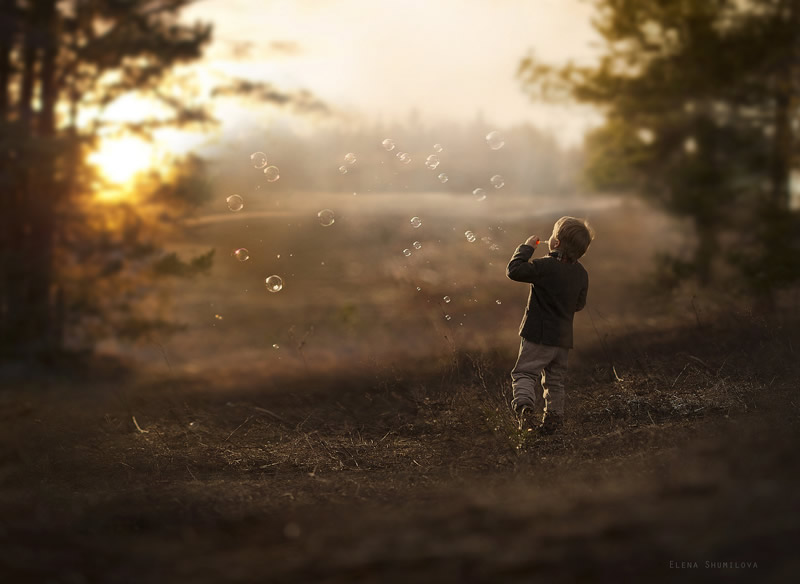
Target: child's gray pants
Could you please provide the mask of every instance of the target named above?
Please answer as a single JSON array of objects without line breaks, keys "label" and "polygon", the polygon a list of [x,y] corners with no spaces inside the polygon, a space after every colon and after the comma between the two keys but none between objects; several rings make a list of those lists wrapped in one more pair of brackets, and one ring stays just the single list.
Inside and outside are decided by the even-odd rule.
[{"label": "child's gray pants", "polygon": [[564,411],[564,386],[567,368],[569,349],[561,347],[537,344],[522,338],[518,359],[511,373],[513,392],[512,406],[516,412],[523,406],[527,405],[534,408],[535,412],[539,413],[544,411],[562,415]]}]

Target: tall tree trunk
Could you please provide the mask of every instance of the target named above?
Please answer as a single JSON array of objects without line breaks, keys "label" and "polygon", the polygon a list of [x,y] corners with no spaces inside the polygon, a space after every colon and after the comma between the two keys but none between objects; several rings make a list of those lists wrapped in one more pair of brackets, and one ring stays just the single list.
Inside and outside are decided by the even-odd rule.
[{"label": "tall tree trunk", "polygon": [[55,62],[57,54],[58,30],[55,0],[38,0],[40,38],[41,42],[41,64],[39,70],[39,84],[41,95],[41,107],[37,123],[38,141],[42,149],[41,164],[37,169],[35,180],[37,191],[41,196],[35,206],[30,209],[32,220],[31,240],[34,244],[30,249],[30,284],[28,297],[29,309],[29,340],[34,351],[48,353],[59,348],[54,333],[56,327],[54,321],[54,306],[56,298],[53,288],[53,264],[56,222],[56,214],[60,198],[57,165],[58,148],[55,143],[55,107],[58,95],[55,76]]},{"label": "tall tree trunk", "polygon": [[7,114],[10,102],[11,54],[16,26],[14,15],[14,11],[13,0],[0,0],[0,122],[8,122]]}]

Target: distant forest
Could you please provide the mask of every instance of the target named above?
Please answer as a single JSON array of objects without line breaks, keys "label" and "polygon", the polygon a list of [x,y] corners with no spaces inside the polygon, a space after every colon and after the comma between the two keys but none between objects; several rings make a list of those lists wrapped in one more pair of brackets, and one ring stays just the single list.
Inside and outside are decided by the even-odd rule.
[{"label": "distant forest", "polygon": [[[404,123],[355,125],[350,129],[344,124],[329,124],[306,134],[285,124],[277,124],[257,131],[252,128],[242,129],[236,141],[228,141],[209,162],[213,191],[249,192],[257,186],[267,186],[271,192],[311,191],[362,192],[432,192],[470,193],[476,188],[495,190],[489,179],[497,174],[503,178],[505,191],[517,194],[556,194],[573,192],[578,189],[582,158],[581,149],[561,147],[555,136],[526,123],[509,127],[491,127],[479,117],[468,124],[445,123],[425,126],[413,112]],[[266,153],[269,164],[280,168],[280,180],[270,183],[251,165],[250,154],[257,151]],[[486,135],[493,130],[499,130],[506,144],[494,151],[487,144]],[[434,170],[425,166],[427,156],[437,155],[440,163]],[[381,144],[387,137],[395,142],[394,150],[388,151]],[[352,152],[357,158],[354,164],[348,164],[343,157]],[[410,163],[403,163],[397,156],[405,151],[410,157]],[[448,175],[445,183],[438,178],[441,173]],[[435,144],[441,144],[442,152],[434,151]],[[340,172],[342,165],[347,171],[346,175]]]}]

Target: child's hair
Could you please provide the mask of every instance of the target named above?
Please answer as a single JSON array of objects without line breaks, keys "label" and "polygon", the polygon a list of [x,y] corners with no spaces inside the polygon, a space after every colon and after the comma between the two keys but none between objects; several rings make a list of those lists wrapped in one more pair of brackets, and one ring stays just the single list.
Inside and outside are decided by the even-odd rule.
[{"label": "child's hair", "polygon": [[552,237],[560,242],[559,248],[564,254],[569,261],[576,261],[585,254],[595,235],[594,231],[585,219],[580,219],[568,216],[564,216],[555,222],[553,230]]}]

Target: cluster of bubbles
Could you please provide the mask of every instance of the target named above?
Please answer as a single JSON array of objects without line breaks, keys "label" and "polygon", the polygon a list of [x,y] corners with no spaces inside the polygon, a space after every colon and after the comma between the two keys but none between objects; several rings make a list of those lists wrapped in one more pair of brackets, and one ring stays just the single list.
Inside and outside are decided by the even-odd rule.
[{"label": "cluster of bubbles", "polygon": [[473,243],[476,241],[476,237],[472,231],[468,230],[464,234],[468,242]]},{"label": "cluster of bubbles", "polygon": [[[280,177],[280,173],[278,167],[274,166],[267,166],[267,157],[265,153],[258,151],[250,154],[250,160],[256,169],[262,169],[268,182],[276,182]],[[234,212],[238,212],[242,210],[244,206],[244,200],[239,194],[232,194],[226,198],[226,203],[230,211]],[[283,287],[283,281],[278,275],[273,275],[266,278],[266,283],[267,289],[271,292],[279,292]],[[250,254],[248,249],[242,247],[236,249],[232,252],[232,256],[240,262],[244,262],[250,260]],[[331,213],[330,225],[333,223],[332,214],[332,210]],[[215,315],[221,320],[221,316]]]},{"label": "cluster of bubbles", "polygon": [[347,174],[348,170],[348,165],[351,166],[356,163],[357,159],[355,153],[349,152],[344,156],[344,160],[347,165],[341,165],[338,170],[342,175]]},{"label": "cluster of bubbles", "polygon": [[327,227],[333,225],[335,221],[335,213],[330,209],[321,209],[317,214],[319,222],[323,227]]}]

